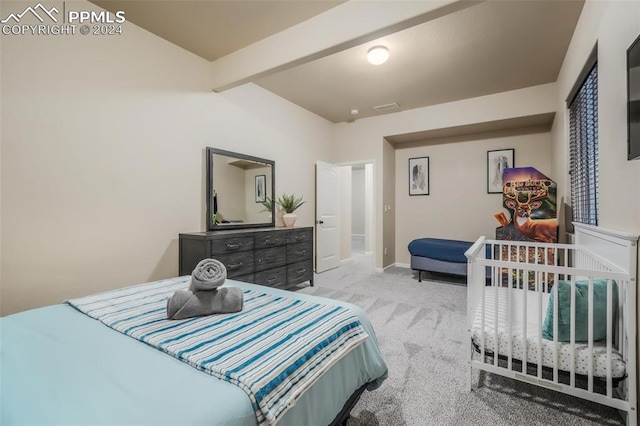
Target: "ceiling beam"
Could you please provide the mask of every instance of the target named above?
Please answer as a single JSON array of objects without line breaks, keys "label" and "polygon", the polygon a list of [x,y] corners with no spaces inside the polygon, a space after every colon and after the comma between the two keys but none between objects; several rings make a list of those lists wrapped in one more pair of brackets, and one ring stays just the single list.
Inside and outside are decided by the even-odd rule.
[{"label": "ceiling beam", "polygon": [[472,6],[486,0],[437,0],[409,1],[405,0],[367,1],[351,0],[281,32],[273,35],[212,62],[212,87],[214,91],[220,92],[247,83],[266,76],[367,42]]}]

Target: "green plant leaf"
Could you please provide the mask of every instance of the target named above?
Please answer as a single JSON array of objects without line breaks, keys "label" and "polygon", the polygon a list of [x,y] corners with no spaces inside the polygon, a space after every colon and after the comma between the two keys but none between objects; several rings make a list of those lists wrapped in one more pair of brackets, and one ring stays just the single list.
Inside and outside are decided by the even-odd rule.
[{"label": "green plant leaf", "polygon": [[293,194],[288,195],[283,193],[276,202],[279,207],[286,213],[292,213],[305,203],[302,196],[297,197]]}]

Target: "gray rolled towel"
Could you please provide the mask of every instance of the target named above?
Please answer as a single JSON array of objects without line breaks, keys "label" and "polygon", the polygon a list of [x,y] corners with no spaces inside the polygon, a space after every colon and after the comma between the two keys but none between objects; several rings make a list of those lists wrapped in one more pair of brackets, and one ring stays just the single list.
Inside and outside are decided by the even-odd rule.
[{"label": "gray rolled towel", "polygon": [[191,275],[191,281],[189,289],[193,292],[207,290],[212,290],[223,285],[226,279],[227,272],[223,263],[215,259],[202,259],[197,265]]},{"label": "gray rolled towel", "polygon": [[226,287],[226,286],[214,290],[193,292],[185,290],[177,290],[167,301],[167,318],[177,320],[193,317],[224,313],[231,313],[241,311],[243,307],[243,289],[236,287]]}]

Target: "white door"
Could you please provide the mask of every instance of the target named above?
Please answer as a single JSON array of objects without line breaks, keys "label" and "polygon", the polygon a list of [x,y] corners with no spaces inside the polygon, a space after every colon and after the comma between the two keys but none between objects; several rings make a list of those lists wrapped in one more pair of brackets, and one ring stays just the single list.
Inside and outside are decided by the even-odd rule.
[{"label": "white door", "polygon": [[339,205],[339,196],[340,192],[338,166],[317,160],[316,169],[316,272],[318,273],[335,268],[339,265],[340,257],[340,236]]}]

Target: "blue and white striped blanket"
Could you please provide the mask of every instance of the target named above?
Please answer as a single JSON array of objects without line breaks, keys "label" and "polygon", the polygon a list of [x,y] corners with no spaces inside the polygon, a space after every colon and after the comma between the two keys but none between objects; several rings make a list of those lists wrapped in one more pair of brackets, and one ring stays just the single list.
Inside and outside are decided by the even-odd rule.
[{"label": "blue and white striped blanket", "polygon": [[326,305],[271,295],[244,289],[244,309],[239,313],[214,315],[175,321],[166,318],[166,301],[175,291],[188,288],[189,277],[179,277],[66,301],[78,310],[116,330],[159,349],[207,373],[241,387],[250,397],[259,425],[276,424],[281,417],[295,402],[325,371],[368,337],[356,315],[344,307]]}]

